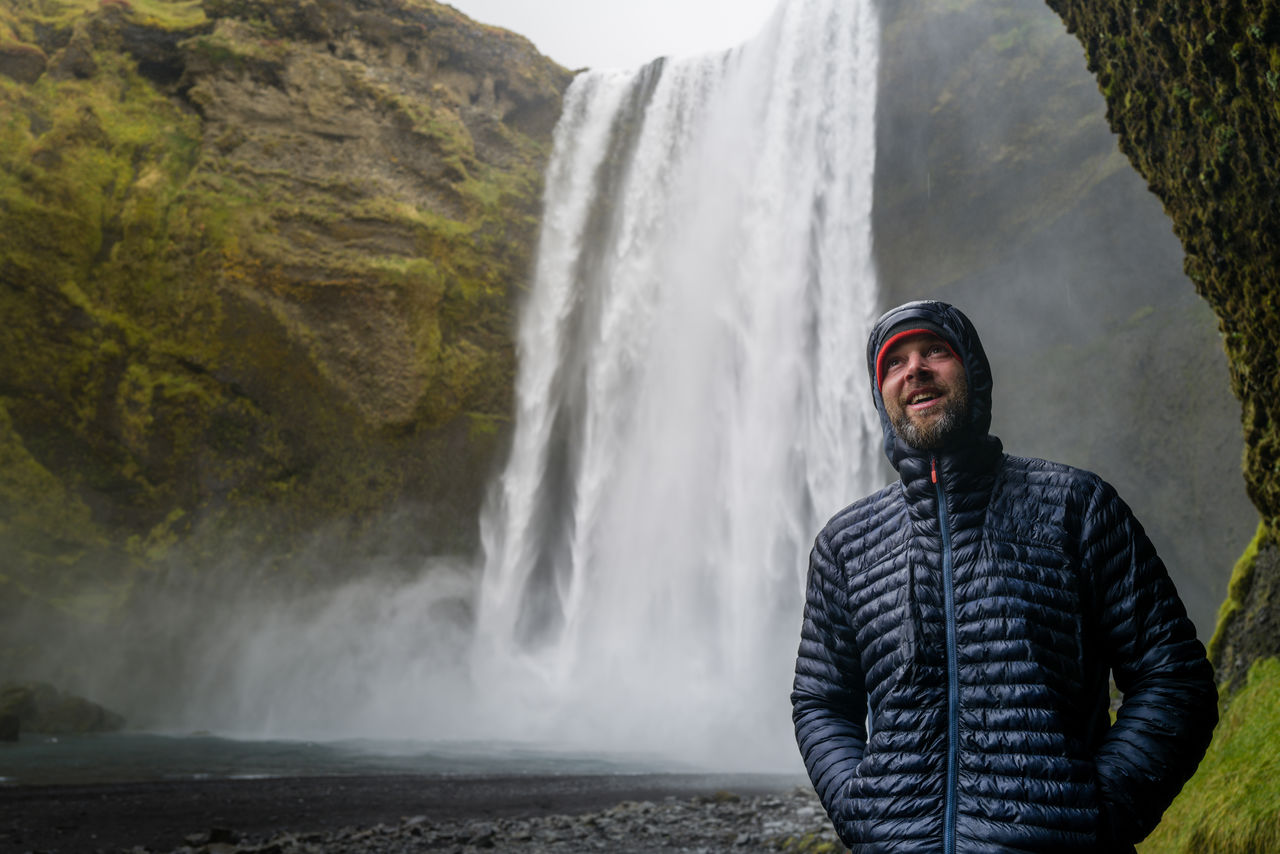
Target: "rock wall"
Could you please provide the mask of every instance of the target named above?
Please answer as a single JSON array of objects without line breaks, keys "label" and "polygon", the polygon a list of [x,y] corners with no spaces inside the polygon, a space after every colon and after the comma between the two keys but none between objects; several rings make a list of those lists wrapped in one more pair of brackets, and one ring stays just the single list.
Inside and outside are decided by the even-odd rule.
[{"label": "rock wall", "polygon": [[34,598],[83,615],[108,611],[129,592],[135,577],[181,542],[194,552],[220,552],[233,531],[244,541],[287,553],[306,532],[331,524],[367,526],[394,507],[410,507],[428,552],[472,545],[478,506],[512,412],[514,309],[529,277],[544,166],[569,73],[540,55],[521,37],[478,24],[433,0],[204,0],[20,0],[0,8],[0,466],[0,602]]},{"label": "rock wall", "polygon": [[[1280,274],[1280,24],[1280,4],[1272,0],[1245,3],[1046,0],[1083,44],[1088,65],[1107,101],[1107,117],[1124,151],[1160,199],[1186,252],[1185,271],[1219,319],[1230,364],[1231,384],[1242,405],[1245,441],[1244,470],[1249,494],[1263,520],[1253,555],[1273,555],[1265,561],[1246,560],[1238,567],[1213,647],[1220,678],[1235,684],[1253,658],[1280,654],[1280,635],[1273,631],[1280,599],[1250,594],[1253,589],[1270,589],[1277,566],[1273,553],[1280,524],[1280,309],[1275,302]],[[1248,655],[1226,655],[1229,649],[1248,649]]]}]

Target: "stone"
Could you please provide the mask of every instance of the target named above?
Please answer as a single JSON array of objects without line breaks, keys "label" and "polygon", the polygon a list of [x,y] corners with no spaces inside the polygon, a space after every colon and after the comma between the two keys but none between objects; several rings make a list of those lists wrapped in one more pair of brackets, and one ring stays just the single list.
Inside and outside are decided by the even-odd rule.
[{"label": "stone", "polygon": [[15,42],[0,42],[0,73],[20,83],[31,84],[40,78],[47,66],[48,60],[44,52],[38,46]]},{"label": "stone", "polygon": [[124,725],[123,717],[87,699],[61,692],[49,684],[41,682],[7,683],[0,687],[0,716],[10,715],[18,719],[24,730],[49,735],[119,731]]}]

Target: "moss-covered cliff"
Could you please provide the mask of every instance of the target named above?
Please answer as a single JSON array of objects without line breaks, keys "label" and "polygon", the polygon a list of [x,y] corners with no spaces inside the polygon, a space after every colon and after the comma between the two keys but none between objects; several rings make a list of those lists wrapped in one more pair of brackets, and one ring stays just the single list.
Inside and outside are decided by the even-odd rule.
[{"label": "moss-covered cliff", "polygon": [[1276,304],[1280,262],[1280,4],[1274,0],[1243,3],[1093,0],[1046,0],[1084,45],[1088,63],[1108,103],[1108,118],[1124,151],[1161,199],[1186,252],[1185,271],[1219,318],[1230,366],[1232,387],[1242,404],[1245,440],[1244,471],[1250,495],[1262,518],[1256,538],[1236,568],[1211,649],[1229,708],[1206,763],[1147,847],[1149,851],[1263,851],[1280,845],[1280,818],[1275,811],[1280,782],[1259,758],[1275,754],[1274,695],[1280,682],[1273,658],[1280,654],[1280,598],[1274,595],[1280,576],[1280,308]]},{"label": "moss-covered cliff", "polygon": [[433,0],[17,0],[0,7],[0,432],[0,602],[34,597],[83,614],[111,607],[128,589],[132,576],[180,540],[214,551],[231,528],[287,551],[292,537],[333,520],[359,524],[396,505],[413,505],[437,551],[470,543],[483,488],[512,406],[512,311],[529,273],[544,165],[569,73],[541,56],[523,38],[478,24]]},{"label": "moss-covered cliff", "polygon": [[[1263,526],[1258,564],[1275,567],[1274,548],[1280,526],[1280,307],[1276,303],[1280,269],[1280,3],[1270,0],[1247,4],[1183,3],[1154,0],[1137,3],[1048,0],[1084,45],[1088,63],[1108,103],[1108,119],[1127,155],[1160,198],[1186,251],[1185,270],[1218,316],[1230,364],[1232,387],[1242,404],[1246,448],[1244,470],[1249,494],[1261,515]],[[1237,684],[1255,656],[1280,654],[1280,633],[1247,630],[1247,625],[1274,626],[1279,600],[1248,595],[1251,585],[1268,583],[1265,572],[1238,572],[1215,647],[1220,676],[1226,684]],[[1248,646],[1249,656],[1230,654]]]}]

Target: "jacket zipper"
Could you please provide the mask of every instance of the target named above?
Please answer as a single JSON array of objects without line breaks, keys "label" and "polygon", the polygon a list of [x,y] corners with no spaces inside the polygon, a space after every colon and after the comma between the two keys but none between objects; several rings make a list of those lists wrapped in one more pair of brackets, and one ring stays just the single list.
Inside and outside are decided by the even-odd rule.
[{"label": "jacket zipper", "polygon": [[948,740],[947,773],[945,796],[944,842],[944,854],[954,854],[956,842],[955,835],[957,806],[959,703],[958,664],[953,567],[949,519],[943,486],[939,478],[936,456],[932,461],[932,480],[935,486],[942,543],[942,563],[944,594],[948,685]]}]

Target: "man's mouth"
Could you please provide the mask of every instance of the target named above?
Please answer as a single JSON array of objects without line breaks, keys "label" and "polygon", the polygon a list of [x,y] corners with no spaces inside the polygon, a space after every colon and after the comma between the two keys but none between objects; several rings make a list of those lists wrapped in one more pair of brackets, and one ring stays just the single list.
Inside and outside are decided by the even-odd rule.
[{"label": "man's mouth", "polygon": [[907,407],[913,411],[923,411],[928,409],[941,400],[943,396],[942,393],[936,390],[920,390],[909,395],[906,399]]}]

